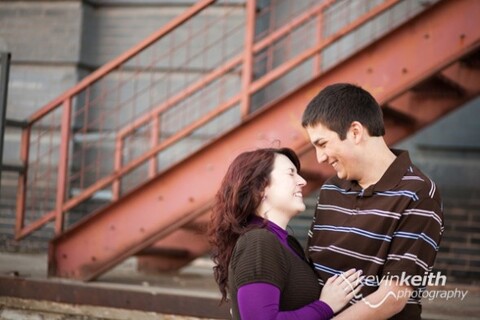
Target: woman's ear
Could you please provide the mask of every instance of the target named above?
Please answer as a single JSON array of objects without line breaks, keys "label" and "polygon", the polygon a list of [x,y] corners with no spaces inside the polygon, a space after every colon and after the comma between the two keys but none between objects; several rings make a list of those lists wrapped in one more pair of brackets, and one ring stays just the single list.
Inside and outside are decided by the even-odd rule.
[{"label": "woman's ear", "polygon": [[268,186],[267,186],[262,193],[262,201],[263,203],[266,199],[267,201],[267,196]]}]

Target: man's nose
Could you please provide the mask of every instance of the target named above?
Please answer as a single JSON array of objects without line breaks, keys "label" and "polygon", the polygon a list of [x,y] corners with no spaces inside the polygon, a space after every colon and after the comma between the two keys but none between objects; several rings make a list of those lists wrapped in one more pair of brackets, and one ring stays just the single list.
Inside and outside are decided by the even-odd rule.
[{"label": "man's nose", "polygon": [[322,163],[326,161],[327,160],[327,156],[323,151],[317,150],[316,154],[318,163]]}]

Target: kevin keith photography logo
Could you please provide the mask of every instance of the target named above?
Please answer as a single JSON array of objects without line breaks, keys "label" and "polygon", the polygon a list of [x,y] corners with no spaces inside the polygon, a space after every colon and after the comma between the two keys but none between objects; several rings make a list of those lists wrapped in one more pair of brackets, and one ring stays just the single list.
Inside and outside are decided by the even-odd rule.
[{"label": "kevin keith photography logo", "polygon": [[388,291],[381,301],[375,303],[369,302],[368,297],[364,297],[361,293],[355,295],[355,299],[359,301],[361,300],[371,307],[373,308],[377,308],[383,304],[389,297],[393,297],[396,299],[401,299],[407,297],[416,300],[424,299],[428,300],[441,299],[447,300],[456,299],[463,301],[468,293],[468,290],[461,290],[457,288],[451,289],[435,289],[437,288],[446,287],[447,276],[441,274],[441,272],[434,273],[426,272],[422,275],[409,275],[403,272],[399,275],[392,275],[389,273],[381,276],[375,275],[367,275],[363,277],[355,283],[349,283],[350,287],[352,290],[358,285],[358,281],[360,281],[362,285],[367,286],[376,285],[382,282],[388,286],[396,285],[401,286],[408,286],[417,288],[421,288],[412,291],[406,289],[394,292],[395,291]]}]

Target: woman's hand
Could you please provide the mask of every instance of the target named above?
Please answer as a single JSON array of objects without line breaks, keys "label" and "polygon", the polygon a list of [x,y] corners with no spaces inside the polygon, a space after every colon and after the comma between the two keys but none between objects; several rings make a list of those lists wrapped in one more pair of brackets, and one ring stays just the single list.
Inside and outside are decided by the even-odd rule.
[{"label": "woman's hand", "polygon": [[357,294],[358,294],[361,288],[361,281],[364,277],[360,277],[362,273],[362,270],[356,271],[356,269],[351,269],[339,275],[335,275],[329,278],[326,282],[323,288],[319,299],[326,303],[330,306],[334,313],[336,313],[340,310]]}]

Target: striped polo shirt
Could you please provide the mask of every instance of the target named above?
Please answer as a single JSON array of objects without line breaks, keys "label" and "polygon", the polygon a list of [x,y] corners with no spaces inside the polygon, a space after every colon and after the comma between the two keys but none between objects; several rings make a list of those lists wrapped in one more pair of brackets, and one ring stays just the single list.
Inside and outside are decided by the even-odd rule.
[{"label": "striped polo shirt", "polygon": [[[319,277],[322,286],[329,277],[352,268],[361,269],[366,277],[362,288],[361,296],[365,297],[376,290],[381,280],[404,276],[404,278],[415,275],[426,276],[432,269],[443,231],[443,209],[439,193],[433,181],[413,165],[406,151],[392,150],[397,157],[378,182],[364,190],[354,181],[341,180],[336,176],[327,180],[321,188],[315,213],[309,234],[307,250]],[[395,319],[420,319],[419,315],[421,311],[418,291],[408,302],[405,308]],[[424,283],[413,287],[421,292],[425,287]]]}]

